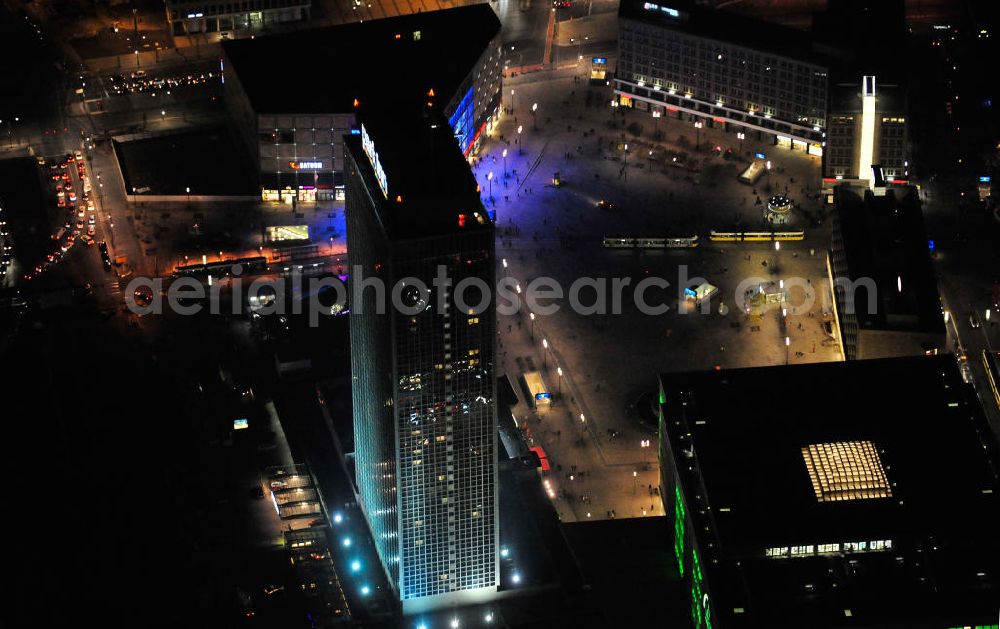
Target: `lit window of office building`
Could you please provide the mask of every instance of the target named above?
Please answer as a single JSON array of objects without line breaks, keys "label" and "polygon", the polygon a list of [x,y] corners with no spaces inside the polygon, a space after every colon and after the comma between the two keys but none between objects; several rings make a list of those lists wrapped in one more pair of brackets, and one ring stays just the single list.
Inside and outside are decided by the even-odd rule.
[{"label": "lit window of office building", "polygon": [[622,0],[619,11],[619,60],[614,82],[616,103],[649,112],[653,117],[666,116],[700,122],[707,126],[757,133],[759,138],[772,139],[777,145],[822,156],[827,118],[828,65],[807,33],[681,1],[657,3],[640,0]]}]

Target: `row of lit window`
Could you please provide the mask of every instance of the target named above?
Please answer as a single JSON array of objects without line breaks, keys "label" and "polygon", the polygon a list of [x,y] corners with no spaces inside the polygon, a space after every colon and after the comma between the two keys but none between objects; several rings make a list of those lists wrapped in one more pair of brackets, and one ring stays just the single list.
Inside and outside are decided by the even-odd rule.
[{"label": "row of lit window", "polygon": [[849,542],[785,547],[773,547],[765,550],[765,557],[794,557],[853,552],[878,552],[892,549],[892,540],[874,540],[870,541]]},{"label": "row of lit window", "polygon": [[[727,97],[716,92],[713,101],[717,107],[728,107],[741,109],[746,108],[749,113],[761,113],[773,116],[776,112],[775,106],[776,100],[768,97],[762,99],[764,106],[749,101],[745,101],[741,98],[731,98],[731,102],[727,102]],[[676,83],[668,82],[667,87],[668,94],[674,94],[679,91],[683,91],[685,98],[691,98],[695,95],[694,88],[690,87],[685,90],[680,90]],[[634,75],[639,88],[645,86],[645,77],[641,75]],[[804,105],[805,101],[797,98],[794,102],[799,104],[798,111],[807,111]],[[807,115],[806,119],[820,126],[823,119],[817,118],[809,118]],[[819,100],[811,110],[812,113],[822,112],[822,108],[818,106]],[[699,92],[704,90],[706,83],[699,81]],[[779,99],[783,105],[793,102],[787,99]],[[658,85],[654,84],[653,91],[664,89]]]}]

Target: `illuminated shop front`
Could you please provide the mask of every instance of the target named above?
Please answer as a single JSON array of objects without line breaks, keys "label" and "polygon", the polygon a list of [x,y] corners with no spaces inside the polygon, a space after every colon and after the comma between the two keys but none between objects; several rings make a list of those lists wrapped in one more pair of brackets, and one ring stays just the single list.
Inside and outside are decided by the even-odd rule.
[{"label": "illuminated shop front", "polygon": [[454,112],[449,118],[449,123],[453,130],[460,147],[465,155],[469,154],[472,149],[478,135],[475,126],[474,87],[470,86]]},{"label": "illuminated shop front", "polygon": [[475,85],[468,88],[463,97],[449,118],[449,123],[453,130],[457,141],[464,155],[468,157],[478,152],[484,134],[488,136],[496,127],[499,122],[501,109],[499,93],[493,99],[492,107],[487,107],[480,119],[476,119],[475,94]]},{"label": "illuminated shop front", "polygon": [[[288,203],[311,203],[331,201],[344,201],[344,190],[342,173],[323,171],[313,168],[296,168],[291,172],[261,173],[262,188],[261,195],[262,201]],[[321,164],[321,162],[298,162],[308,166]]]}]

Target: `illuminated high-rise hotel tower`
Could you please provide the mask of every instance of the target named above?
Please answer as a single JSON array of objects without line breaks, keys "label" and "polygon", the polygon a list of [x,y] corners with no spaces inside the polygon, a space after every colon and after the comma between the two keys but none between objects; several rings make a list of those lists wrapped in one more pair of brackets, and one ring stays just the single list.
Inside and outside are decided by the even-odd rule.
[{"label": "illuminated high-rise hotel tower", "polygon": [[[494,227],[482,205],[475,180],[446,119],[429,111],[407,115],[398,109],[381,114],[361,107],[358,134],[346,137],[346,217],[353,294],[365,280],[379,280],[385,291],[366,286],[361,299],[352,298],[350,322],[357,483],[365,515],[373,534],[382,564],[407,613],[448,605],[488,600],[498,584],[496,485],[497,434],[495,404],[495,307],[481,298],[480,290],[494,286]],[[435,285],[434,280],[442,267],[451,285]],[[465,308],[455,304],[458,291],[464,295]]]}]

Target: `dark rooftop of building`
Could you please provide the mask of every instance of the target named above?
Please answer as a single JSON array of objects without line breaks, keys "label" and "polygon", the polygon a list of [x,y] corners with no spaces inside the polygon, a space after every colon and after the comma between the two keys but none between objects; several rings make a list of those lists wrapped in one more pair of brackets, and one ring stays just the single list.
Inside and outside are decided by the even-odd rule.
[{"label": "dark rooftop of building", "polygon": [[235,72],[256,113],[326,113],[351,112],[356,98],[363,102],[398,93],[424,92],[431,87],[447,99],[453,97],[475,63],[500,30],[500,22],[488,2],[449,9],[247,39],[223,41],[223,50],[229,62],[227,72]]},{"label": "dark rooftop of building", "polygon": [[734,13],[718,10],[686,0],[622,0],[619,9],[619,17],[668,28],[696,36],[706,38],[792,59],[824,65],[829,63],[828,55],[832,49],[820,42],[808,32]]},{"label": "dark rooftop of building", "polygon": [[[345,145],[359,167],[369,192],[379,208],[379,214],[390,238],[410,239],[491,230],[494,226],[482,205],[478,185],[446,119],[439,113],[425,107],[413,108],[401,105],[383,109],[361,107],[358,115],[362,134],[345,136]],[[385,195],[380,189],[374,166],[375,159],[365,151],[364,137],[371,139],[370,148],[384,172]]]},{"label": "dark rooftop of building", "polygon": [[839,66],[836,79],[843,79],[841,72],[852,74],[876,74],[887,78],[889,74],[894,74],[897,80],[906,77],[910,52],[907,45],[908,31],[906,20],[906,0],[828,0],[826,10],[814,12],[812,33],[829,41],[837,41],[845,51],[850,52]]},{"label": "dark rooftop of building", "polygon": [[563,524],[563,530],[586,585],[586,591],[592,592],[596,609],[588,626],[630,629],[640,627],[683,627],[689,603],[679,581],[670,538],[671,522],[664,516],[601,520],[586,520]]},{"label": "dark rooftop of building", "polygon": [[151,136],[112,142],[127,193],[134,191],[138,196],[149,195],[180,196],[189,193],[195,196],[236,196],[255,197],[259,194],[245,159],[238,150],[229,130],[224,127],[209,127],[171,132],[163,135]]},{"label": "dark rooftop of building", "polygon": [[[725,627],[943,627],[995,621],[1000,593],[1000,542],[995,529],[1000,513],[997,447],[974,392],[962,380],[953,355],[915,357],[662,375],[664,424],[671,451],[676,458],[718,623]],[[872,551],[870,544],[887,541],[890,547]],[[865,543],[866,549],[845,547],[849,543]]]},{"label": "dark rooftop of building", "polygon": [[[858,74],[854,82],[839,82],[831,86],[829,91],[830,105],[829,110],[831,116],[841,113],[862,113],[862,75]],[[904,89],[896,84],[882,83],[876,75],[876,110],[879,115],[897,115],[906,116],[906,94]]]},{"label": "dark rooftop of building", "polygon": [[890,188],[884,196],[876,196],[866,188],[855,185],[842,184],[835,187],[834,196],[840,234],[850,279],[871,278],[877,287],[876,312],[869,312],[866,291],[858,290],[854,296],[859,328],[864,329],[915,331],[944,334],[945,330],[939,297],[917,190],[913,187]]}]

